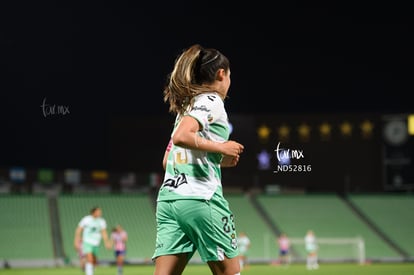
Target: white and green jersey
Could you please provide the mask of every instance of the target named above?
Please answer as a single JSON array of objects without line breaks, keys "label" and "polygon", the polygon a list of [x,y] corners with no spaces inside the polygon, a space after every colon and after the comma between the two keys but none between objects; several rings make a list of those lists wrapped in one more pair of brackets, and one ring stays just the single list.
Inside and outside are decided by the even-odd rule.
[{"label": "white and green jersey", "polygon": [[[221,191],[221,176],[220,163],[223,156],[219,153],[208,153],[203,151],[187,149],[178,146],[172,145],[167,161],[165,174],[163,183],[158,194],[158,201],[186,199],[210,199],[219,187]],[[215,93],[204,93],[195,97],[192,107],[186,114],[195,118],[200,124],[202,129],[197,133],[203,138],[217,142],[224,142],[228,140],[229,136],[229,130],[228,117],[224,107],[224,101]],[[180,121],[181,116],[177,116],[174,129]]]},{"label": "white and green jersey", "polygon": [[237,240],[239,251],[241,255],[245,255],[247,252],[249,248],[250,244],[251,243],[249,238],[245,235],[243,236],[239,236]]},{"label": "white and green jersey", "polygon": [[317,245],[315,236],[313,235],[306,235],[305,238],[305,247],[307,251],[311,252],[316,250],[317,249]]},{"label": "white and green jersey", "polygon": [[96,218],[91,215],[90,215],[83,217],[79,223],[79,226],[83,228],[82,241],[91,245],[98,246],[100,243],[102,237],[101,232],[104,229],[106,229],[107,225],[105,220],[103,218],[99,217]]}]

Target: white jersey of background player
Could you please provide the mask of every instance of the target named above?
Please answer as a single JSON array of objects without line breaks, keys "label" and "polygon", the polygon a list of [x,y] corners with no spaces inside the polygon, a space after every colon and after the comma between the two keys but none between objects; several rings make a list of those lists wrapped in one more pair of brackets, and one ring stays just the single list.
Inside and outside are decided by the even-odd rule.
[{"label": "white jersey of background player", "polygon": [[305,247],[307,254],[307,268],[310,269],[316,269],[319,267],[318,264],[317,254],[318,246],[316,240],[315,234],[312,230],[308,230],[308,231],[305,237]]},{"label": "white jersey of background player", "polygon": [[243,232],[240,232],[238,237],[237,240],[239,252],[239,257],[240,267],[243,269],[247,264],[247,256],[249,248],[250,248],[251,242],[247,235]]}]

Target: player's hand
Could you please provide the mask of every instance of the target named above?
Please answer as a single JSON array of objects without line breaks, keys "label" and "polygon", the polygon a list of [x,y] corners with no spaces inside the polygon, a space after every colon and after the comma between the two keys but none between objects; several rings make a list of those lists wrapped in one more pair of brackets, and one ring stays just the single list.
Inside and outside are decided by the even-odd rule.
[{"label": "player's hand", "polygon": [[[241,144],[237,142],[230,140],[221,144],[221,151],[224,156],[237,157],[244,151],[244,146]],[[238,162],[238,159],[237,160]]]},{"label": "player's hand", "polygon": [[223,157],[220,165],[222,166],[220,167],[233,167],[237,165],[239,160],[240,156],[238,155],[234,157],[232,156],[223,155]]}]

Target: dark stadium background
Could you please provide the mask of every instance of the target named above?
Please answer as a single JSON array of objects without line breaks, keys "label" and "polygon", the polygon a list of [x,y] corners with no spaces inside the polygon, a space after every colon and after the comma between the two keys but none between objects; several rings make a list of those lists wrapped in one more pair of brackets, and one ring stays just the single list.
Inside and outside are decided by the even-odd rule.
[{"label": "dark stadium background", "polygon": [[[50,167],[54,169],[73,167],[81,169],[134,170],[144,172],[159,171],[161,158],[170,132],[172,117],[162,99],[162,89],[166,75],[172,68],[174,59],[182,49],[196,43],[221,50],[231,61],[232,83],[226,103],[230,118],[239,122],[234,134],[246,147],[245,158],[229,177],[241,184],[256,172],[255,155],[259,147],[256,138],[256,124],[266,121],[274,126],[282,118],[295,124],[299,117],[317,121],[327,117],[337,124],[345,118],[357,121],[369,118],[376,122],[375,137],[368,143],[360,139],[344,144],[337,140],[328,148],[319,141],[310,146],[298,143],[307,154],[314,156],[313,163],[318,169],[309,175],[285,175],[281,182],[288,180],[306,185],[311,190],[381,191],[384,168],[381,148],[385,146],[380,128],[383,116],[388,115],[413,113],[412,94],[412,32],[409,9],[400,3],[359,2],[333,3],[303,3],[296,2],[264,4],[257,2],[186,2],[98,1],[21,1],[10,4],[1,3],[0,14],[1,77],[0,88],[0,167],[8,167],[17,165],[31,168]],[[399,151],[411,158],[413,141],[412,137]],[[54,105],[61,113],[44,114],[42,104]],[[337,163],[334,170],[323,166],[333,162]],[[278,182],[273,175],[264,175],[268,180]],[[407,181],[414,179],[411,172],[406,175]]]}]

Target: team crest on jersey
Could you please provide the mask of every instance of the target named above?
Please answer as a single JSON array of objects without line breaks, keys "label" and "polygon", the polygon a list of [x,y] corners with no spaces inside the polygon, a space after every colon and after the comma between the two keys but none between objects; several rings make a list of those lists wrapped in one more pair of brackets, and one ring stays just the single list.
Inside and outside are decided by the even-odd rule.
[{"label": "team crest on jersey", "polygon": [[237,240],[234,233],[231,235],[231,245],[234,249],[238,249],[236,248],[238,247]]},{"label": "team crest on jersey", "polygon": [[213,116],[210,114],[208,114],[207,119],[210,124],[213,120]]}]

